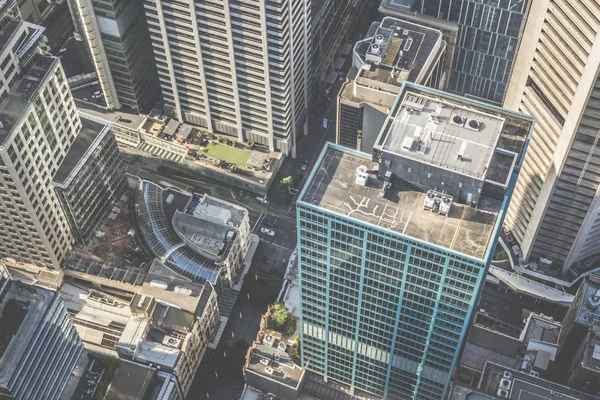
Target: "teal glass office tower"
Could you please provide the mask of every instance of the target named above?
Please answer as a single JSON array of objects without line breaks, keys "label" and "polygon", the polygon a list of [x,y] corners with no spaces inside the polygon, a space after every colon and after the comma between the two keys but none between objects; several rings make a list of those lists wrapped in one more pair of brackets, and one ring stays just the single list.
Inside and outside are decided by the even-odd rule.
[{"label": "teal glass office tower", "polygon": [[533,124],[533,118],[406,82],[402,88],[370,155],[328,143],[320,155],[297,202],[301,312],[301,358],[304,368],[347,386],[356,394],[363,391],[384,399],[443,399],[480,294]]}]

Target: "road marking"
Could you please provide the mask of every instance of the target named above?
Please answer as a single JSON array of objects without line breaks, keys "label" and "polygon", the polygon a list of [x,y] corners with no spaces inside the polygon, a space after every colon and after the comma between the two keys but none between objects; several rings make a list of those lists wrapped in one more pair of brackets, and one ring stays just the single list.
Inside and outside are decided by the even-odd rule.
[{"label": "road marking", "polygon": [[252,232],[255,232],[256,229],[258,224],[261,222],[264,217],[265,212],[262,212],[259,216],[255,223],[255,224],[252,229]]}]

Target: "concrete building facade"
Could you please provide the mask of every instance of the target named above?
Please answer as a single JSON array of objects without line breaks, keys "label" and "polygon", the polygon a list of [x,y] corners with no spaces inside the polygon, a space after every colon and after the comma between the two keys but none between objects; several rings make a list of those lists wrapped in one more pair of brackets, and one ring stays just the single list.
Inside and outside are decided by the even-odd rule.
[{"label": "concrete building facade", "polygon": [[54,189],[50,183],[82,126],[60,62],[55,58],[40,55],[39,45],[43,29],[6,15],[1,20],[2,30],[0,37],[0,154],[0,257],[11,257],[21,261],[56,268],[70,249],[74,239],[66,218]]},{"label": "concrete building facade", "polygon": [[600,160],[598,111],[600,95],[599,83],[600,65],[600,4],[594,1],[542,0],[533,2],[504,103],[506,107],[536,116],[537,121],[535,130],[507,217],[507,225],[521,246],[524,260],[546,258],[553,261],[552,270],[566,273],[574,263],[598,254],[600,243],[600,173],[598,167]]},{"label": "concrete building facade", "polygon": [[191,1],[171,1],[151,0],[144,3],[166,111],[181,122],[186,122],[204,127],[210,131],[231,135],[242,141],[251,141],[293,156],[297,136],[307,130],[307,113],[311,74],[310,40],[311,36],[310,1],[272,0],[261,1],[237,0],[197,2]]},{"label": "concrete building facade", "polygon": [[355,395],[367,393],[386,399],[443,399],[477,304],[533,124],[533,119],[520,114],[405,82],[377,140],[372,155],[330,144],[322,151],[297,202],[299,267],[301,304],[302,366],[330,380],[348,385]]},{"label": "concrete building facade", "polygon": [[109,126],[81,117],[82,128],[53,179],[53,185],[64,210],[76,240],[82,244],[88,244],[92,239],[96,230],[112,209],[117,200],[125,191],[127,184],[124,169],[115,138]]}]

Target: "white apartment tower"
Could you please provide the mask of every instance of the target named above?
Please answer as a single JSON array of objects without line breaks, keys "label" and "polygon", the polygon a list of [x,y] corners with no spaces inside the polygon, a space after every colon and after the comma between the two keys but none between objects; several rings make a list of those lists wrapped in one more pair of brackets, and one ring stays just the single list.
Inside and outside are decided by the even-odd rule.
[{"label": "white apartment tower", "polygon": [[61,65],[58,59],[41,55],[38,47],[44,29],[5,14],[0,16],[0,258],[8,257],[42,266],[57,267],[70,248],[73,240],[72,234],[51,183],[52,179],[81,127],[81,123]]},{"label": "white apartment tower", "polygon": [[241,141],[249,140],[293,156],[297,136],[307,129],[307,107],[310,85],[310,0],[207,0],[203,1],[185,0],[146,0],[144,4],[166,110],[172,116],[183,122],[199,125],[211,131],[235,136]]},{"label": "white apartment tower", "polygon": [[531,3],[531,8],[516,60],[506,96],[504,106],[535,116],[537,120],[507,216],[506,223],[522,247],[524,258],[533,259],[540,257],[551,258],[557,271],[567,272],[574,264],[600,252],[600,67],[600,3],[596,0],[536,0]]}]

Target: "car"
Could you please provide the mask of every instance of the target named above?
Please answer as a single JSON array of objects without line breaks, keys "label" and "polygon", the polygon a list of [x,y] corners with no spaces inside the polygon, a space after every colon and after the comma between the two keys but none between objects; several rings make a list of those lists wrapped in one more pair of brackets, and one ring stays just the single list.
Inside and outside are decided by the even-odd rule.
[{"label": "car", "polygon": [[270,226],[268,227],[273,227],[275,226],[275,222],[277,221],[273,220],[275,221],[266,220],[268,219],[263,219],[262,223],[265,225]]},{"label": "car", "polygon": [[266,228],[261,228],[261,232],[264,234],[271,236],[275,236],[275,232],[273,230]]},{"label": "car", "polygon": [[307,159],[301,167],[301,170],[304,171],[306,171],[308,167],[309,162]]}]

